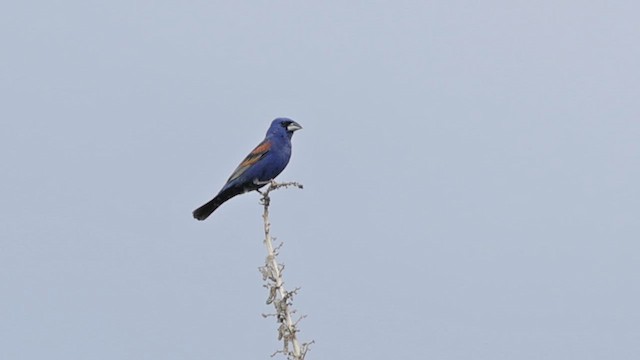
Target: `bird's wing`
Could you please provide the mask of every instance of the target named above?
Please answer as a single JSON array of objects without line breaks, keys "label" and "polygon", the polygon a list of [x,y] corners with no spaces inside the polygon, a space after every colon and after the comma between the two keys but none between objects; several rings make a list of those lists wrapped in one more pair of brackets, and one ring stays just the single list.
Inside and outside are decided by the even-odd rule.
[{"label": "bird's wing", "polygon": [[242,175],[245,171],[255,164],[268,153],[272,146],[272,142],[267,139],[265,139],[254,149],[251,152],[240,164],[235,170],[230,177],[227,182],[228,183],[236,179]]}]

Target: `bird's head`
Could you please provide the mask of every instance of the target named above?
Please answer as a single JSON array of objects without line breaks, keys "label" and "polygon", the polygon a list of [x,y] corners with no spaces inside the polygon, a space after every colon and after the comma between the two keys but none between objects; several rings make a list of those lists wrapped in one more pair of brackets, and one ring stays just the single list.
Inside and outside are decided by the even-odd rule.
[{"label": "bird's head", "polygon": [[276,135],[281,134],[286,134],[290,138],[295,131],[302,129],[302,127],[296,122],[288,118],[277,118],[272,121],[270,128],[267,133]]}]

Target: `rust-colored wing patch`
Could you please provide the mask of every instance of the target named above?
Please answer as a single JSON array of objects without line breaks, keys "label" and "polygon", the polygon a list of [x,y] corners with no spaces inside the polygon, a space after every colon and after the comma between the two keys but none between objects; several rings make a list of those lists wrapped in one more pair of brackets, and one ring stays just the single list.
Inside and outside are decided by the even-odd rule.
[{"label": "rust-colored wing patch", "polygon": [[263,140],[250,154],[250,156],[256,154],[263,154],[270,150],[271,146],[271,142],[267,140]]},{"label": "rust-colored wing patch", "polygon": [[250,167],[259,161],[263,157],[267,154],[271,147],[271,142],[265,139],[245,158],[235,170],[230,177],[227,182],[233,181],[241,175]]}]

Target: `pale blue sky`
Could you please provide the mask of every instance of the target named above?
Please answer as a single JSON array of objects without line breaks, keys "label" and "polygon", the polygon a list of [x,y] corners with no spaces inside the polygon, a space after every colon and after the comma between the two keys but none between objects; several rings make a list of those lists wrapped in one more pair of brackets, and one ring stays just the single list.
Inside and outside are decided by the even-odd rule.
[{"label": "pale blue sky", "polygon": [[617,359],[640,359],[640,190],[640,30],[637,1],[512,1],[228,2],[222,1],[9,2],[0,7],[0,120],[0,200],[0,359],[266,359],[277,347],[275,322],[259,315],[269,311],[258,268],[265,259],[257,193],[234,198],[203,224],[192,219],[190,212],[217,192],[237,164],[260,141],[273,117],[290,116],[305,128],[294,135],[292,160],[280,179],[302,181],[306,189],[277,192],[272,203],[273,234],[286,243],[280,258],[287,264],[286,285],[303,287],[294,304],[308,318],[301,323],[301,339],[317,341],[308,359]]}]

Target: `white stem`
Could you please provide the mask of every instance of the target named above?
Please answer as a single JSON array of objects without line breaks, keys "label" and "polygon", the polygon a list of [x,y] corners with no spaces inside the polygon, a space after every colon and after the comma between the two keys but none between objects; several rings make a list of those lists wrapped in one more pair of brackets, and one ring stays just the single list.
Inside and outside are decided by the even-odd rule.
[{"label": "white stem", "polygon": [[[292,320],[288,297],[290,296],[284,288],[284,283],[280,267],[277,261],[277,254],[273,246],[272,238],[270,235],[270,228],[269,213],[268,209],[270,201],[269,192],[280,187],[295,186],[302,188],[301,184],[293,183],[277,184],[273,181],[263,195],[262,199],[264,207],[263,215],[265,236],[264,242],[268,253],[266,261],[266,266],[263,273],[268,282],[270,279],[274,283],[268,283],[271,293],[269,298],[274,304],[276,311],[276,316],[282,324],[279,330],[279,337],[284,341],[283,353],[295,360],[303,360],[306,353],[307,345],[304,346],[306,350],[302,350],[296,335],[296,325]],[[293,348],[292,352],[288,352],[288,343],[292,344]]]}]

